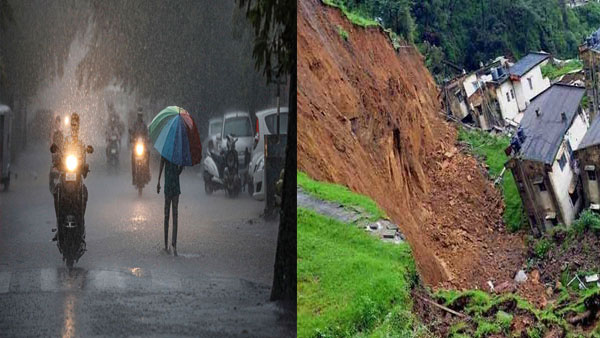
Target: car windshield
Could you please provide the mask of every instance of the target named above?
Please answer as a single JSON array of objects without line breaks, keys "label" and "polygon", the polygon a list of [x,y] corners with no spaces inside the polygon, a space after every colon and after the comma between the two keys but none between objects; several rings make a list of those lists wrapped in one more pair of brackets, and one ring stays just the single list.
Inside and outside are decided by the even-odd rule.
[{"label": "car windshield", "polygon": [[237,137],[243,137],[252,136],[252,130],[249,118],[245,117],[237,117],[233,118],[227,119],[226,118],[224,126],[224,137],[231,134],[235,135]]},{"label": "car windshield", "polygon": [[209,136],[212,136],[219,133],[222,122],[220,121],[217,121],[210,123],[209,130]]},{"label": "car windshield", "polygon": [[[265,122],[267,126],[267,128],[270,134],[275,134],[277,129],[276,130],[277,120],[277,114],[272,114],[265,117]],[[280,113],[280,134],[287,134],[288,114],[286,113]]]}]

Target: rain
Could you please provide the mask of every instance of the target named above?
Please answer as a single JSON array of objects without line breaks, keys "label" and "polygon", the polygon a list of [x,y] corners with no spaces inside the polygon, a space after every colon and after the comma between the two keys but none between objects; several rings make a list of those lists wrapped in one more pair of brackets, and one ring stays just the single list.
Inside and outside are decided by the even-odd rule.
[{"label": "rain", "polygon": [[[289,75],[267,77],[255,54],[255,30],[247,18],[246,8],[235,1],[188,0],[55,0],[0,0],[0,231],[0,336],[253,336],[268,337],[295,336],[295,316],[289,308],[271,301],[278,238],[282,183],[290,84]],[[273,149],[273,156],[264,154],[265,142]],[[218,126],[209,130],[209,121],[220,118]],[[169,218],[165,237],[165,210]],[[177,216],[177,237],[173,230]]]}]

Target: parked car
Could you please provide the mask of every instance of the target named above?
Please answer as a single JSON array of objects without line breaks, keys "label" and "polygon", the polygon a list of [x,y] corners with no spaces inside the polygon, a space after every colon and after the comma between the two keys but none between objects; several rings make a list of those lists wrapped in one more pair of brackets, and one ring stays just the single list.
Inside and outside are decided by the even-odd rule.
[{"label": "parked car", "polygon": [[202,146],[206,148],[203,152],[204,158],[208,152],[212,148],[216,146],[216,139],[217,135],[220,135],[222,127],[222,117],[217,117],[215,118],[211,118],[208,123],[208,134]]},{"label": "parked car", "polygon": [[0,104],[0,183],[2,184],[5,191],[9,189],[11,174],[10,170],[11,168],[10,159],[11,137],[12,111],[8,106]]},{"label": "parked car", "polygon": [[237,138],[237,142],[235,144],[235,148],[238,154],[238,169],[239,174],[242,179],[242,186],[245,187],[248,181],[248,166],[250,161],[254,140],[252,129],[252,122],[250,114],[246,112],[237,111],[239,112],[233,112],[225,113],[223,117],[222,129],[220,135],[216,135],[217,144],[219,145],[218,151],[225,150],[227,149],[227,135],[232,135]]},{"label": "parked car", "polygon": [[[264,139],[266,135],[276,134],[277,130],[277,108],[272,108],[257,112],[256,131],[254,142],[254,147],[249,167],[250,182],[249,193],[256,199],[261,201],[265,199],[265,189],[263,185],[265,181],[264,174]],[[288,108],[283,106],[280,110],[280,134],[287,134],[288,114]]]}]

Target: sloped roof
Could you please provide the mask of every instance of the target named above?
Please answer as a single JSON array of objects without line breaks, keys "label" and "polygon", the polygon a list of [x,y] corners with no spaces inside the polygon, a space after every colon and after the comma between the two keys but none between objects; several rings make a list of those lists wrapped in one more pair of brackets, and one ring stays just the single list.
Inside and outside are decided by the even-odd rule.
[{"label": "sloped roof", "polygon": [[[523,130],[526,137],[521,147],[520,154],[523,159],[538,161],[548,164],[552,164],[561,144],[565,134],[570,127],[577,113],[580,102],[585,92],[585,88],[575,86],[560,84],[554,84],[534,98],[525,111],[520,126]],[[563,111],[566,115],[566,120],[562,120],[561,114]],[[540,116],[535,113],[539,108]]]},{"label": "sloped roof", "polygon": [[577,150],[581,149],[595,145],[600,144],[600,118],[596,118],[592,123],[588,129],[585,135],[579,145]]},{"label": "sloped roof", "polygon": [[514,65],[509,68],[509,74],[513,75],[522,76],[524,75],[533,68],[540,63],[549,58],[549,54],[545,53],[536,52],[532,52],[527,55],[519,60]]}]

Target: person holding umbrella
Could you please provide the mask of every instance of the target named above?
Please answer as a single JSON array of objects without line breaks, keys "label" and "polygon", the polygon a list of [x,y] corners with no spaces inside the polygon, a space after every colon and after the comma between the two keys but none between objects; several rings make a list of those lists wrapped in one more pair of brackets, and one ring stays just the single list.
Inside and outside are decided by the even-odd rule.
[{"label": "person holding umbrella", "polygon": [[168,240],[169,213],[172,208],[173,227],[172,242],[173,254],[177,257],[176,242],[177,244],[178,208],[180,189],[179,178],[184,166],[192,166],[200,162],[202,158],[202,148],[196,124],[190,114],[185,110],[176,106],[169,106],[161,111],[152,121],[149,127],[149,134],[155,148],[159,151],[161,158],[157,187],[157,193],[160,193],[160,179],[164,167],[165,171],[164,195],[165,199],[164,231],[165,251],[169,252]]}]

